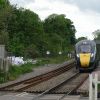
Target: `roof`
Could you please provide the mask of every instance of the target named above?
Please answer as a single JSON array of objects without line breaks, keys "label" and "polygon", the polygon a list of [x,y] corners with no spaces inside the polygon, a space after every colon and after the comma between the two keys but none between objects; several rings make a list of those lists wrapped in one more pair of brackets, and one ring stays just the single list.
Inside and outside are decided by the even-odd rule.
[{"label": "roof", "polygon": [[78,44],[77,42],[75,46],[77,47],[78,46],[82,44],[84,43],[82,42],[87,42],[89,44],[96,45],[95,41],[91,40],[82,40],[78,42]]}]

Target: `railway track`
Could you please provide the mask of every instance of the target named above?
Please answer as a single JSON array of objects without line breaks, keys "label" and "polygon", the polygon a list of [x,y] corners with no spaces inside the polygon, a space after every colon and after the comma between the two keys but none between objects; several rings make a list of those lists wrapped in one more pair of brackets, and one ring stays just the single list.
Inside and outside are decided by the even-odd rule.
[{"label": "railway track", "polygon": [[71,94],[77,93],[76,92],[76,91],[84,82],[88,77],[88,74],[81,74],[78,72],[76,73],[75,73],[68,78],[68,79],[63,81],[57,85],[51,88],[46,90],[37,96],[32,99],[33,100],[38,100],[43,97],[47,94],[57,93],[61,93],[59,94],[63,93],[64,95],[60,98],[57,100],[61,100],[67,96]]},{"label": "railway track", "polygon": [[35,86],[45,81],[50,80],[50,79],[59,75],[69,70],[73,67],[75,67],[75,63],[73,60],[70,64],[69,62],[66,66],[65,64],[57,69],[54,70],[49,72],[35,77],[22,81],[10,84],[11,85],[4,86],[0,88],[0,91],[9,91],[22,92],[26,90],[31,87]]},{"label": "railway track", "polygon": [[74,61],[70,63],[69,63],[66,65],[64,65],[54,70],[49,72],[32,78],[22,81],[18,82],[5,86],[1,87],[0,90],[1,91],[6,91],[21,92],[38,93],[40,94],[36,96],[31,100],[39,100],[44,97],[47,95],[45,94],[62,94],[62,96],[57,100],[62,100],[67,96],[71,94],[77,94],[77,91],[76,91],[84,82],[88,77],[88,73],[83,73],[75,72],[75,63]]}]

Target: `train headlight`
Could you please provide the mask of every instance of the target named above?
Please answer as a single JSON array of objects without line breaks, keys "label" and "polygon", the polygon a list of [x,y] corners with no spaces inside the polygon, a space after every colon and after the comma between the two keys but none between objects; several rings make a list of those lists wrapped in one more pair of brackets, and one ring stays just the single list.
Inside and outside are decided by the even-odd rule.
[{"label": "train headlight", "polygon": [[91,53],[91,57],[95,56],[93,55],[95,54]]},{"label": "train headlight", "polygon": [[79,54],[77,54],[77,57],[79,57]]}]

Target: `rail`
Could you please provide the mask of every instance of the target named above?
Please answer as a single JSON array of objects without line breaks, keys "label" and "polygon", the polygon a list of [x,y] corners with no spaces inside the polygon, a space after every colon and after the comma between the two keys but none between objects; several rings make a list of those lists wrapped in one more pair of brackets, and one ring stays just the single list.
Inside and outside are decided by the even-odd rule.
[{"label": "rail", "polygon": [[[72,65],[74,68],[75,62],[74,61],[67,64],[64,64],[64,65],[54,70],[44,74],[31,78],[27,79],[26,80],[14,83],[11,84],[0,88],[1,91],[22,91],[34,85],[34,86],[42,82],[50,79],[51,78],[61,74],[65,72],[66,71],[67,71],[72,68]],[[13,90],[13,88],[14,86],[15,88],[14,89],[16,90]]]},{"label": "rail", "polygon": [[[75,73],[70,77],[66,80],[59,84],[45,91],[32,99],[33,100],[40,100],[43,96],[44,98],[45,94],[53,93],[51,92],[56,89],[57,89],[62,86],[64,86],[62,85],[66,83],[66,84],[70,81],[71,83],[73,79],[74,81],[76,77],[77,79],[78,75],[80,77],[81,74],[78,72],[76,73]],[[86,75],[85,76],[78,84],[75,85],[77,86],[74,87],[61,97],[57,100],[62,100],[67,96],[74,93],[84,82],[88,77],[88,74]],[[83,74],[82,76],[84,76]],[[81,78],[82,78],[82,77],[81,76]]]}]

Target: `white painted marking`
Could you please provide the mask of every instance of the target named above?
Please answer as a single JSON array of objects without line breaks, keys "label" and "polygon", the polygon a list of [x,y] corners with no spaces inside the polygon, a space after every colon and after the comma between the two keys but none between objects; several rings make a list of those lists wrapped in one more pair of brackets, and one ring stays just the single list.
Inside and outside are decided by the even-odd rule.
[{"label": "white painted marking", "polygon": [[17,96],[22,97],[26,95],[28,95],[28,93],[24,92],[21,93],[16,95]]}]

